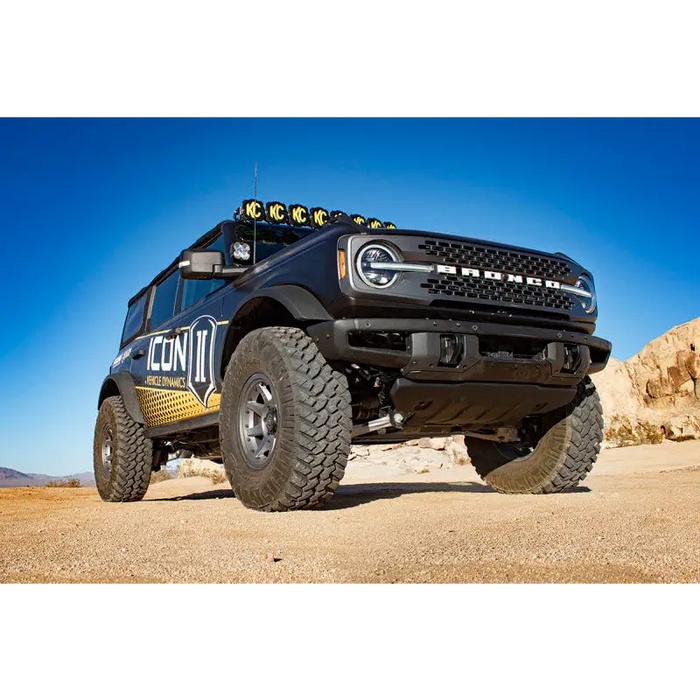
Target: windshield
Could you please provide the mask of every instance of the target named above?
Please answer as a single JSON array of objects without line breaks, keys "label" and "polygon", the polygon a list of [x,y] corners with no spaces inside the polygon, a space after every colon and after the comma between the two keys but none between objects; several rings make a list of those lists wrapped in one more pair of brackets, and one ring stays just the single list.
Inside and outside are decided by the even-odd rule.
[{"label": "windshield", "polygon": [[[260,262],[275,253],[295,243],[309,235],[315,233],[314,229],[306,228],[300,228],[282,225],[275,225],[264,223],[258,223],[255,237],[257,241],[256,261]],[[238,221],[234,225],[232,246],[235,242],[244,242],[249,244],[252,251],[254,242],[254,236],[253,223]],[[252,264],[253,260],[252,255],[249,261],[236,260],[236,263]]]}]

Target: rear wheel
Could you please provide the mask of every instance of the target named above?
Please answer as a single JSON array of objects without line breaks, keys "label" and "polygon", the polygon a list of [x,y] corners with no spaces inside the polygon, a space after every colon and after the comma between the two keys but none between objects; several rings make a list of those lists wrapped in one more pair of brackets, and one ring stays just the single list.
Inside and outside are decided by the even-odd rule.
[{"label": "rear wheel", "polygon": [[106,398],[100,407],[94,435],[94,470],[96,485],[101,498],[106,501],[137,501],[143,498],[148,488],[153,459],[153,443],[145,435],[143,426],[133,421],[126,411],[121,396]]},{"label": "rear wheel", "polygon": [[309,337],[299,329],[284,327],[271,327],[253,331],[243,338],[231,359],[224,379],[220,412],[220,436],[226,472],[236,495],[246,507],[267,511],[281,511],[319,507],[331,497],[343,476],[350,449],[351,413],[348,385],[345,376],[330,367]]},{"label": "rear wheel", "polygon": [[587,476],[597,458],[603,437],[602,407],[595,387],[589,377],[579,387],[575,398],[570,404],[546,414],[529,419],[521,443],[515,444],[504,444],[467,437],[465,442],[471,460],[478,474],[497,491],[514,494],[535,494],[560,492],[573,487]]}]

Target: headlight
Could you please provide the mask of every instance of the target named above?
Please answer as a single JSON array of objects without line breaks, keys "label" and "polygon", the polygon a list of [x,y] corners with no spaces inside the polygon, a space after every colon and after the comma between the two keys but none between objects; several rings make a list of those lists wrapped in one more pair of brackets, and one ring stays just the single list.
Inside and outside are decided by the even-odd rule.
[{"label": "headlight", "polygon": [[586,313],[591,314],[595,312],[597,307],[597,302],[595,288],[592,279],[586,274],[582,274],[577,280],[572,292],[577,295]]},{"label": "headlight", "polygon": [[[392,248],[379,244],[369,244],[362,249],[356,258],[356,268],[361,279],[368,285],[377,288],[386,288],[390,286],[398,279],[400,272],[390,268],[399,261],[399,256]],[[387,269],[382,269],[386,263]]]}]

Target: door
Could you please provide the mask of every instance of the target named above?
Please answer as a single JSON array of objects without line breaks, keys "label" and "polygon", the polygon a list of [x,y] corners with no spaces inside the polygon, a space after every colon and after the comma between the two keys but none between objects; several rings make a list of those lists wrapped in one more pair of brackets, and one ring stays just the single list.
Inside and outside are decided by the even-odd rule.
[{"label": "door", "polygon": [[134,368],[137,392],[147,427],[171,424],[176,431],[178,422],[218,411],[220,403],[220,383],[218,361],[221,355],[227,323],[222,317],[223,300],[218,292],[225,280],[185,280],[180,277],[178,267],[174,269],[154,290],[151,306],[151,331],[146,337],[147,344],[142,364]]}]

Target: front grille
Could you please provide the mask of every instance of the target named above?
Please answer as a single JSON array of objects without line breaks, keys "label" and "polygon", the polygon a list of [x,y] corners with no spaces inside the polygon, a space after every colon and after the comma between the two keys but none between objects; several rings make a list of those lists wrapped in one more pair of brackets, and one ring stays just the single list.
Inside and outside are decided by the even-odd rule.
[{"label": "front grille", "polygon": [[[505,250],[483,245],[447,241],[427,240],[418,247],[425,251],[426,255],[436,257],[441,263],[497,272],[515,273],[544,280],[563,281],[572,273],[569,265],[561,260],[517,251]],[[460,297],[495,302],[519,304],[568,311],[575,305],[565,291],[544,286],[540,287],[513,282],[452,274],[441,274],[429,277],[421,286],[430,294],[452,297]]]},{"label": "front grille", "polygon": [[431,277],[425,282],[420,285],[431,294],[478,299],[496,302],[505,302],[558,309],[567,311],[573,307],[573,303],[567,294],[561,290],[541,287],[527,286],[516,283],[451,275],[443,275],[439,278]]},{"label": "front grille", "polygon": [[448,241],[426,240],[424,244],[418,245],[419,249],[424,250],[426,255],[438,257],[441,262],[448,264],[459,264],[467,267],[505,272],[516,272],[529,276],[558,281],[564,281],[571,273],[571,269],[567,263],[561,260],[518,251],[508,250],[482,245]]}]

